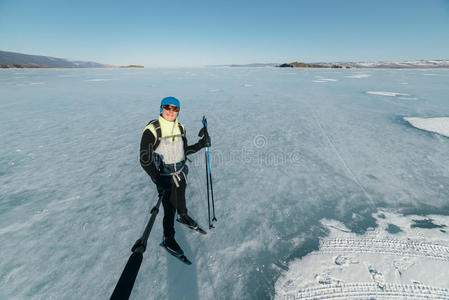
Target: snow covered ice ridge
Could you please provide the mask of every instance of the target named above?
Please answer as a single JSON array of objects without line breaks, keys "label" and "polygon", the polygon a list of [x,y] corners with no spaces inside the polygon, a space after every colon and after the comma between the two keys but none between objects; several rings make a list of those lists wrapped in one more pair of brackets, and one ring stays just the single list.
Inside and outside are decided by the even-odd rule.
[{"label": "snow covered ice ridge", "polygon": [[343,284],[335,286],[312,288],[305,289],[298,292],[297,296],[287,296],[283,299],[346,299],[350,298],[355,299],[433,299],[447,299],[449,291],[448,289],[436,288],[423,285],[410,284],[406,285],[396,284],[386,284],[380,291],[376,284],[372,283],[358,283],[356,284]]},{"label": "snow covered ice ridge", "polygon": [[408,121],[411,125],[417,128],[427,131],[437,133],[444,136],[449,137],[449,117],[430,118],[408,117],[409,118],[404,118],[404,120]]},{"label": "snow covered ice ridge", "polygon": [[292,261],[289,266],[289,270],[282,275],[276,284],[276,299],[420,299],[424,298],[437,299],[449,299],[449,250],[448,233],[446,229],[449,225],[449,217],[432,215],[423,217],[414,215],[404,216],[382,210],[375,217],[379,226],[376,230],[372,230],[361,236],[350,232],[343,224],[337,221],[324,219],[320,222],[330,230],[330,235],[320,241],[319,250],[311,253],[299,260]]}]

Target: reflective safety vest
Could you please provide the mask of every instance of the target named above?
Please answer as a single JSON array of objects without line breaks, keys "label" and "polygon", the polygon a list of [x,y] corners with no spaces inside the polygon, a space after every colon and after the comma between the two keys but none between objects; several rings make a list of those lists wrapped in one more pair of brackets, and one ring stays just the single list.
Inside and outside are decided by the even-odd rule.
[{"label": "reflective safety vest", "polygon": [[186,178],[187,172],[187,167],[185,171],[185,151],[184,146],[185,130],[183,126],[177,119],[173,122],[169,122],[160,115],[159,119],[150,121],[144,129],[144,131],[148,128],[155,138],[155,142],[152,146],[153,150],[153,157],[156,167],[161,173],[161,175],[172,175],[176,185],[178,185],[178,181],[182,180],[182,178]]}]

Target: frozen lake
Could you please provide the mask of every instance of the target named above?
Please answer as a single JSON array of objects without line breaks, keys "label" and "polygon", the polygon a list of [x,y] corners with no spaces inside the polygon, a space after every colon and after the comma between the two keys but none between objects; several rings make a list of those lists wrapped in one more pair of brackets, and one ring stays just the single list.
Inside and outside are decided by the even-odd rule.
[{"label": "frozen lake", "polygon": [[[270,299],[308,287],[333,283],[313,279],[313,274],[289,274],[304,256],[306,266],[314,265],[309,256],[333,234],[328,225],[336,224],[354,236],[362,236],[380,228],[379,209],[398,227],[411,226],[407,215],[440,215],[438,239],[447,240],[449,205],[449,131],[449,70],[295,69],[263,68],[200,68],[184,69],[0,69],[0,245],[0,299],[108,299],[130,255],[130,249],[143,230],[156,199],[155,187],[140,165],[138,159],[141,134],[146,124],[158,116],[160,99],[171,94],[181,100],[180,121],[185,125],[190,144],[196,142],[203,114],[207,116],[213,145],[211,149],[217,222],[216,229],[203,236],[176,225],[176,238],[194,265],[186,266],[166,254],[159,246],[162,235],[162,212],[156,220],[131,299]],[[189,212],[207,229],[206,181],[204,177],[204,155],[202,151],[192,157],[186,196]],[[368,271],[367,281],[379,282],[379,267]],[[308,278],[308,286],[295,285],[292,276]],[[449,289],[448,281],[428,285]],[[401,230],[402,238],[407,239],[408,230]]]}]

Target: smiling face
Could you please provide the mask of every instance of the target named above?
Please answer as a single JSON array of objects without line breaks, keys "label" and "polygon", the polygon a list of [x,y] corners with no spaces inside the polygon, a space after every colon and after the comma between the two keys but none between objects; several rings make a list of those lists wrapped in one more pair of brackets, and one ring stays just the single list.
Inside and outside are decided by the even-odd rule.
[{"label": "smiling face", "polygon": [[177,107],[173,105],[169,105],[169,109],[164,108],[162,111],[162,117],[166,120],[170,122],[172,122],[176,120],[178,113],[171,109]]}]

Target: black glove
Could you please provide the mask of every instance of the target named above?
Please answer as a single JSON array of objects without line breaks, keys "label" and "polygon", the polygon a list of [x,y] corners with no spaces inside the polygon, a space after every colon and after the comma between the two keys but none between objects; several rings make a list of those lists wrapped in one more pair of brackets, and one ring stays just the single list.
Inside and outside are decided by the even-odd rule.
[{"label": "black glove", "polygon": [[208,134],[206,134],[198,141],[200,142],[198,142],[201,148],[208,147],[212,146],[211,145],[211,141],[210,138]]},{"label": "black glove", "polygon": [[154,178],[153,182],[154,181],[158,188],[159,189],[166,191],[168,191],[171,189],[172,183],[172,177],[170,176],[163,176],[159,174]]}]

